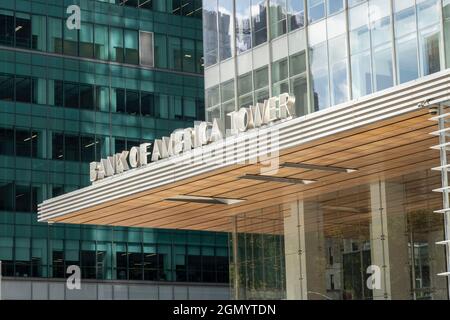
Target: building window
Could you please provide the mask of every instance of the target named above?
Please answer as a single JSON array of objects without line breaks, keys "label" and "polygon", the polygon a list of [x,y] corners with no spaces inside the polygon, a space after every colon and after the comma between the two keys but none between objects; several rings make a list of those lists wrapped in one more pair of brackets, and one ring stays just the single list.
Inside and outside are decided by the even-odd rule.
[{"label": "building window", "polygon": [[79,53],[80,57],[90,58],[94,58],[94,28],[92,24],[87,23],[83,23],[83,25],[81,29],[80,30]]},{"label": "building window", "polygon": [[182,58],[181,53],[182,55],[181,44],[181,39],[179,38],[173,37],[169,37],[168,40],[168,58],[169,66],[168,64],[169,69],[180,71],[182,70]]},{"label": "building window", "polygon": [[131,30],[125,30],[124,34],[125,38],[125,53],[124,62],[130,64],[135,64],[135,65],[139,64],[139,36],[137,31]]},{"label": "building window", "polygon": [[49,33],[48,40],[48,50],[49,52],[62,54],[63,52],[62,29],[62,21],[61,19],[49,17],[48,20],[48,29]]},{"label": "building window", "polygon": [[13,46],[14,44],[15,25],[14,20],[14,14],[12,11],[0,10],[0,44],[2,45],[9,46]]},{"label": "building window", "polygon": [[109,42],[108,32],[108,28],[107,26],[99,25],[95,25],[95,32],[94,36],[95,46],[94,44],[95,58],[97,59],[104,60],[108,60],[109,58],[109,49],[108,51],[109,46],[108,42]]},{"label": "building window", "polygon": [[44,16],[33,15],[32,18],[32,49],[42,51],[46,51],[47,33],[46,17]]},{"label": "building window", "polygon": [[14,86],[15,81],[14,76],[9,74],[1,74],[0,72],[0,100],[10,101],[14,101],[14,92],[15,84]]},{"label": "building window", "polygon": [[77,29],[73,29],[71,30],[66,27],[63,28],[64,32],[64,42],[63,46],[64,50],[64,54],[74,56],[78,56],[78,31]]},{"label": "building window", "polygon": [[220,61],[227,59],[232,57],[234,51],[233,34],[234,15],[233,14],[233,0],[219,0],[218,13],[218,22],[219,30],[218,28],[219,36],[219,57]]},{"label": "building window", "polygon": [[16,47],[23,48],[27,48],[27,49],[31,48],[31,17],[29,14],[17,13],[16,14],[15,32],[16,42]]},{"label": "building window", "polygon": [[155,108],[154,95],[151,93],[145,92],[141,92],[141,114],[144,116],[155,116]]},{"label": "building window", "polygon": [[154,66],[153,37],[153,33],[140,31],[140,36],[140,64],[146,66],[152,67]]},{"label": "building window", "polygon": [[77,83],[73,83],[65,82],[64,85],[64,106],[68,108],[78,108],[79,106],[79,86]]},{"label": "building window", "polygon": [[15,80],[16,88],[16,101],[21,102],[27,103],[31,103],[32,101],[32,83],[31,78],[20,77],[16,77],[16,82]]},{"label": "building window", "polygon": [[287,31],[287,23],[286,0],[271,0],[270,3],[270,9],[269,13],[271,28],[271,40],[286,33]]},{"label": "building window", "polygon": [[123,34],[123,30],[118,28],[111,28],[110,31],[110,57],[111,61],[118,62],[123,62],[124,60],[124,51]]},{"label": "building window", "polygon": [[[218,7],[217,0],[204,0],[203,3],[203,41],[205,56],[204,58],[206,67],[216,64],[218,61]],[[228,24],[231,22],[229,20]]]},{"label": "building window", "polygon": [[252,34],[251,11],[251,4],[250,0],[244,0],[240,1],[235,1],[235,14],[236,36],[236,49],[238,54],[246,51],[252,48]]},{"label": "building window", "polygon": [[252,0],[251,13],[252,17],[253,39],[253,43],[255,47],[263,43],[267,42],[267,2],[264,0]]},{"label": "building window", "polygon": [[81,109],[92,110],[94,109],[94,86],[90,85],[82,84],[80,86],[79,84],[80,90],[80,107]]},{"label": "building window", "polygon": [[305,26],[305,18],[304,3],[303,1],[293,0],[287,0],[288,23],[289,31],[295,30],[301,28]]},{"label": "building window", "polygon": [[325,0],[309,0],[307,1],[309,22],[311,23],[320,19],[324,18],[326,13]]}]

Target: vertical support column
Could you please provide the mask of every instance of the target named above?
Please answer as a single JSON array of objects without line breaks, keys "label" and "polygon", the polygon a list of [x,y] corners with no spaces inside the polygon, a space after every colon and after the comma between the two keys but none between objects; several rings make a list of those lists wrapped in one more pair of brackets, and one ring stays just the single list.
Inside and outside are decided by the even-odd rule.
[{"label": "vertical support column", "polygon": [[407,224],[406,215],[403,204],[404,193],[403,186],[398,184],[391,184],[383,181],[370,184],[371,206],[372,213],[371,218],[371,264],[380,268],[380,286],[373,289],[373,300],[404,299],[411,299],[411,285],[408,255],[408,245]]},{"label": "vertical support column", "polygon": [[306,264],[305,259],[305,232],[303,208],[303,202],[297,201],[290,204],[290,215],[284,218],[285,257],[286,279],[286,296],[288,300],[307,300],[307,295]]},{"label": "vertical support column", "polygon": [[232,219],[232,249],[233,255],[232,253],[233,259],[233,298],[237,301],[240,297],[240,293],[239,295],[240,290],[239,286],[240,282],[239,276],[238,245],[238,231],[237,216],[234,216],[230,219]]},{"label": "vertical support column", "polygon": [[295,299],[300,300],[313,299],[328,299],[326,289],[326,267],[325,242],[323,228],[323,218],[320,209],[316,203],[297,201],[291,204],[291,214],[284,219],[286,271],[286,281],[287,299]]},{"label": "vertical support column", "polygon": [[308,283],[308,299],[313,300],[328,300],[332,299],[327,292],[327,274],[327,257],[324,228],[324,219],[322,210],[319,203],[315,202],[303,202],[303,209],[305,229],[305,245],[306,275]]}]

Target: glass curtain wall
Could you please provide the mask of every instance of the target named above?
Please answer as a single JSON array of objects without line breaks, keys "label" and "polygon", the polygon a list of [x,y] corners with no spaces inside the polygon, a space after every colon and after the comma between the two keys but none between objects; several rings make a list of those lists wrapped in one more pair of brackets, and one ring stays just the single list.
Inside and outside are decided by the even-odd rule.
[{"label": "glass curtain wall", "polygon": [[[445,272],[445,250],[435,243],[444,238],[443,217],[432,212],[442,206],[441,195],[431,192],[440,182],[440,175],[426,171],[418,171],[384,181],[377,181],[320,195],[285,205],[273,206],[235,216],[230,223],[232,229],[230,263],[232,296],[239,299],[295,299],[324,300],[382,300],[386,299],[415,300],[448,300],[446,280],[437,274]],[[379,271],[380,283],[375,285],[367,281],[375,270]]]},{"label": "glass curtain wall", "polygon": [[[296,81],[297,89],[301,82],[305,83],[309,82],[310,97],[305,110],[316,111],[368,95],[440,71],[445,68],[444,60],[448,64],[450,48],[448,43],[450,19],[448,0],[310,0],[303,1],[285,0],[256,0],[234,1],[236,35],[234,40],[227,27],[220,27],[234,18],[222,13],[232,11],[232,1],[223,1],[215,0],[215,4],[223,8],[218,11],[224,22],[219,22],[220,40],[205,51],[205,55],[216,50],[223,52],[207,67],[233,56],[233,47],[236,46],[236,54],[240,55],[267,42],[291,33],[290,39],[298,38],[307,38],[306,45],[309,49],[306,63],[310,71],[305,79]],[[288,89],[293,93],[293,83],[284,81],[293,74],[280,78],[279,61],[271,61],[273,69],[269,79],[273,90],[272,95]],[[215,27],[204,24],[208,29],[205,34],[205,41],[212,39],[209,35]],[[254,101],[259,101],[259,94],[266,95],[256,91]],[[269,44],[268,50],[273,50],[275,44]],[[306,26],[307,37],[301,29]],[[238,74],[235,78],[244,77],[246,75]],[[204,14],[211,16],[207,9]],[[259,59],[255,55],[252,60]],[[443,27],[444,35],[440,34]]]}]

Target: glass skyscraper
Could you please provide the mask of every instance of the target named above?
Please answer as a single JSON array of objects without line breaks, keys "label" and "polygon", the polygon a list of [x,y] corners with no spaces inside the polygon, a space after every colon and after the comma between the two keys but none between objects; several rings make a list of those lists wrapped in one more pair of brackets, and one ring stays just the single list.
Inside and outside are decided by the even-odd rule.
[{"label": "glass skyscraper", "polygon": [[448,0],[347,0],[247,0],[241,1],[219,0],[204,0],[204,34],[206,81],[206,109],[207,119],[220,118],[229,127],[228,112],[263,101],[269,97],[288,92],[296,96],[296,116],[300,116],[357,99],[443,70],[450,65],[450,4]]},{"label": "glass skyscraper", "polygon": [[[83,279],[99,280],[211,283],[223,289],[228,281],[228,236],[223,233],[214,233],[108,227],[39,224],[36,218],[37,204],[44,200],[89,185],[89,163],[171,133],[174,129],[188,127],[194,120],[204,118],[204,93],[201,0],[168,1],[162,0],[113,0],[105,1],[15,0],[0,2],[0,257],[4,279],[45,278],[65,278],[67,265],[81,266]],[[71,4],[81,7],[81,25],[79,30],[70,28],[68,21],[71,13],[66,11]]]},{"label": "glass skyscraper", "polygon": [[[449,208],[442,209],[442,197],[435,192],[447,193],[448,188],[435,171],[442,171],[442,178],[449,173],[445,160],[449,145],[445,143],[448,106],[448,97],[437,97],[440,92],[448,92],[448,84],[434,92],[432,81],[447,81],[450,64],[450,0],[205,0],[203,4],[206,120],[219,119],[226,129],[238,127],[230,114],[246,115],[238,122],[253,133],[259,130],[252,118],[268,99],[287,93],[296,99],[294,119],[271,129],[279,129],[280,145],[286,144],[280,156],[280,172],[255,177],[254,193],[242,187],[240,194],[247,195],[247,206],[233,211],[237,213],[232,224],[231,277],[235,299],[448,299],[448,234]],[[399,117],[400,130],[389,129],[377,116],[395,109],[389,117],[408,112],[422,116],[418,126]],[[330,167],[360,168],[361,176],[337,178],[327,185],[326,172]],[[425,152],[438,142],[429,137],[433,130],[440,138],[441,158],[436,152],[434,160]],[[380,270],[385,284],[376,288],[369,285],[372,270]],[[439,131],[430,125],[428,112],[440,115]],[[318,179],[312,185],[294,188],[289,184],[305,183],[298,179]],[[413,137],[401,130],[415,131],[419,126],[425,129]],[[374,136],[367,139],[351,126]],[[219,189],[218,196],[236,195]],[[335,129],[340,125],[349,127],[340,131]],[[247,169],[252,176],[258,170]],[[347,132],[349,136],[340,135],[336,132]],[[270,192],[263,193],[264,187],[270,188]],[[414,145],[428,138],[423,145]]]}]

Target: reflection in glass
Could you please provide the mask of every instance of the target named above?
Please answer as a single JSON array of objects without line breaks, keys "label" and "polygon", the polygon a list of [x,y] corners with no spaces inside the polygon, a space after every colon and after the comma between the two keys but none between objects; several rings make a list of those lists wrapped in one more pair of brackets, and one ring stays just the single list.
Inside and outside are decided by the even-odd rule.
[{"label": "reflection in glass", "polygon": [[236,48],[238,54],[244,52],[248,50],[252,47],[252,36],[251,19],[251,15],[250,11],[251,9],[251,5],[250,0],[235,1],[235,13],[236,35]]}]

